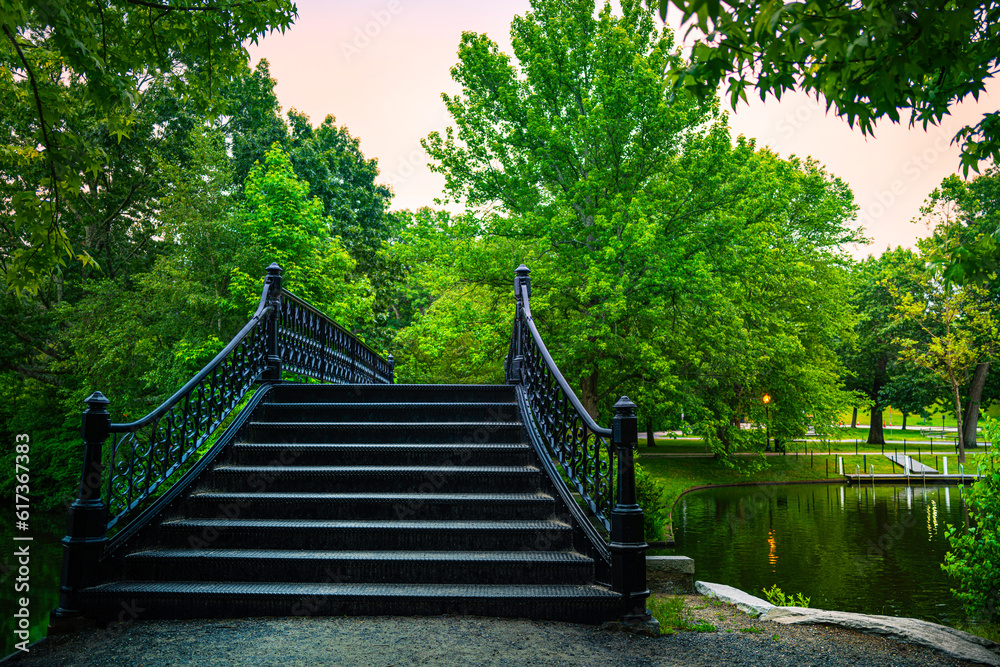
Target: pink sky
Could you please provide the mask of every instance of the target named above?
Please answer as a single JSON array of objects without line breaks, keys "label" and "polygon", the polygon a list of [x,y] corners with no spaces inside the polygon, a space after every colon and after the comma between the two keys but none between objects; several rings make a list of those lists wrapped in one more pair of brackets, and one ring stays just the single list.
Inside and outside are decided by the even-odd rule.
[{"label": "pink sky", "polygon": [[[485,3],[450,0],[364,0],[358,1],[298,0],[299,19],[285,34],[271,34],[249,49],[254,65],[261,58],[268,58],[283,111],[293,107],[309,115],[316,124],[330,113],[356,137],[367,157],[378,159],[383,181],[391,185],[395,193],[393,208],[414,208],[432,204],[442,189],[443,178],[429,172],[419,140],[432,131],[446,128],[450,119],[440,98],[441,92],[459,92],[450,75],[462,30],[485,32],[509,54],[509,26],[512,16],[528,11],[528,0],[495,0]],[[883,123],[874,137],[865,137],[837,117],[826,114],[822,104],[800,93],[762,103],[757,99],[729,114],[732,134],[756,138],[759,146],[769,146],[782,156],[812,156],[851,186],[860,209],[859,217],[873,243],[866,248],[855,248],[854,254],[880,253],[887,245],[911,245],[916,238],[929,234],[925,225],[912,223],[926,197],[946,176],[959,170],[958,150],[949,143],[958,128],[997,106],[983,96],[979,103],[965,104],[939,128],[923,129]]]}]

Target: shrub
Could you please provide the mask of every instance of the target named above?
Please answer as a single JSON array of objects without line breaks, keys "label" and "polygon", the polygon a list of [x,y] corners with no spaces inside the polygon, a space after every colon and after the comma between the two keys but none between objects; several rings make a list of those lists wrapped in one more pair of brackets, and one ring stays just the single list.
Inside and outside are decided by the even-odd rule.
[{"label": "shrub", "polygon": [[645,471],[639,464],[635,464],[635,476],[637,501],[644,511],[644,530],[646,542],[662,540],[669,516],[669,509],[665,495],[666,487],[662,482]]},{"label": "shrub", "polygon": [[773,605],[783,607],[809,607],[811,598],[805,596],[800,592],[793,595],[787,595],[775,584],[769,589],[762,589],[767,600]]},{"label": "shrub", "polygon": [[1000,620],[1000,459],[994,453],[994,445],[1000,438],[1000,421],[987,420],[984,430],[986,438],[992,445],[980,466],[980,477],[967,491],[965,495],[970,521],[968,526],[947,526],[947,536],[952,550],[946,553],[942,569],[958,581],[958,588],[951,591],[960,600],[970,617],[988,621]]}]

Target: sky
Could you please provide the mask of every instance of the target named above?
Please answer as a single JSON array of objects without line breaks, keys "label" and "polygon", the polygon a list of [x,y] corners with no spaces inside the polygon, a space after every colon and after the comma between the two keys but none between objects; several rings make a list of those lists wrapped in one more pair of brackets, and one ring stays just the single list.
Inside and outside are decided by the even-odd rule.
[{"label": "sky", "polygon": [[[297,0],[299,18],[285,33],[272,33],[248,48],[253,64],[266,57],[283,111],[293,108],[308,115],[315,125],[331,114],[357,138],[366,157],[378,159],[382,181],[394,189],[393,209],[432,205],[443,189],[443,176],[431,173],[419,139],[450,124],[440,94],[460,92],[450,75],[462,31],[484,32],[510,54],[509,27],[512,18],[529,10],[528,0],[492,0],[486,3],[455,0]],[[733,137],[743,134],[783,156],[813,157],[850,186],[860,209],[858,217],[872,243],[849,249],[857,258],[899,245],[910,248],[916,239],[930,234],[927,225],[917,220],[922,203],[943,178],[959,170],[959,149],[950,142],[956,131],[998,105],[986,95],[956,107],[939,127],[921,128],[882,122],[868,138],[826,109],[824,103],[801,93],[791,93],[763,102],[755,97],[728,114]],[[1000,96],[1000,86],[992,86],[994,101]]]}]

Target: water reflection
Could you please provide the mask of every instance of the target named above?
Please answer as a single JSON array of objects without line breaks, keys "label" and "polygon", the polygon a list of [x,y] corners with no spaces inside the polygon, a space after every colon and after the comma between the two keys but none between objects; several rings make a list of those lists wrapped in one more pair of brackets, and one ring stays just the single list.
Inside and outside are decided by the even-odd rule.
[{"label": "water reflection", "polygon": [[[49,614],[58,604],[58,591],[62,557],[62,547],[59,541],[66,531],[66,513],[62,510],[46,514],[40,513],[32,514],[29,533],[33,540],[17,544],[29,544],[29,572],[27,580],[20,583],[29,586],[27,591],[14,590],[19,567],[10,552],[0,556],[0,586],[3,592],[0,596],[0,611],[5,619],[11,619],[18,599],[25,596],[29,598],[30,627],[29,641],[34,642],[44,637],[48,626]],[[0,647],[0,659],[14,651],[16,639],[7,623]],[[9,537],[16,534],[9,514],[0,520],[0,529],[7,544],[11,543]]]},{"label": "water reflection", "polygon": [[963,505],[960,497],[953,504],[949,487],[833,486],[792,485],[711,489],[688,494],[680,501],[674,524],[677,547],[672,552],[694,557],[698,579],[732,585],[756,595],[775,584],[788,593],[800,592],[812,598],[814,607],[868,613],[910,616],[941,622],[962,620],[961,608],[949,591],[953,584],[939,568],[948,547],[943,526],[963,523]]}]

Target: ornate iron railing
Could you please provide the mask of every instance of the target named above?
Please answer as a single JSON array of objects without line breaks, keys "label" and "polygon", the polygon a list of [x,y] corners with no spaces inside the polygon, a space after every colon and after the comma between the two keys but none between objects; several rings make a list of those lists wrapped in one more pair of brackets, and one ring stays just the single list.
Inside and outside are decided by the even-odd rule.
[{"label": "ornate iron railing", "polygon": [[152,495],[203,446],[268,367],[266,319],[274,310],[262,298],[261,306],[240,333],[204,368],[156,410],[134,422],[110,425],[111,442],[107,489],[108,517],[107,526],[109,530],[127,518]]},{"label": "ornate iron railing", "polygon": [[[623,595],[625,602],[624,620],[647,622],[651,617],[645,603],[650,593],[646,586],[643,510],[636,502],[634,452],[637,442],[637,421],[634,404],[624,395],[617,401],[612,429],[601,428],[583,406],[553,360],[535,324],[530,307],[531,282],[528,268],[522,264],[515,272],[516,311],[505,369],[506,381],[515,387],[525,426],[551,479],[598,556],[608,561],[612,587]],[[580,509],[569,490],[571,484],[594,518],[608,530],[608,543],[580,513]],[[554,469],[552,461],[557,461],[561,470]]]},{"label": "ornate iron railing", "polygon": [[316,378],[322,382],[355,383],[391,383],[393,375],[392,356],[384,359],[346,329],[331,320],[311,305],[299,297],[286,293],[280,302],[277,320],[277,343],[284,370]]},{"label": "ornate iron railing", "polygon": [[523,281],[515,282],[517,308],[506,369],[507,382],[517,384],[522,387],[535,424],[550,455],[559,462],[566,477],[598,520],[610,531],[611,511],[614,506],[614,455],[611,429],[600,427],[582,405],[554,362],[534,322],[530,306],[530,279],[525,272]]},{"label": "ornate iron railing", "polygon": [[[84,466],[77,498],[71,506],[62,580],[64,599],[59,608],[72,614],[73,593],[93,576],[111,530],[124,534],[145,520],[141,512],[173,484],[183,467],[207,444],[257,382],[281,382],[283,363],[292,372],[326,381],[345,383],[393,383],[392,357],[387,360],[303,300],[282,290],[281,268],[274,263],[268,269],[260,301],[251,319],[218,355],[163,404],[137,421],[112,425],[107,407],[111,402],[98,391],[86,399],[87,409],[83,412]],[[110,450],[105,452],[104,443],[111,436]],[[106,501],[100,497],[102,488],[106,490]]]}]

